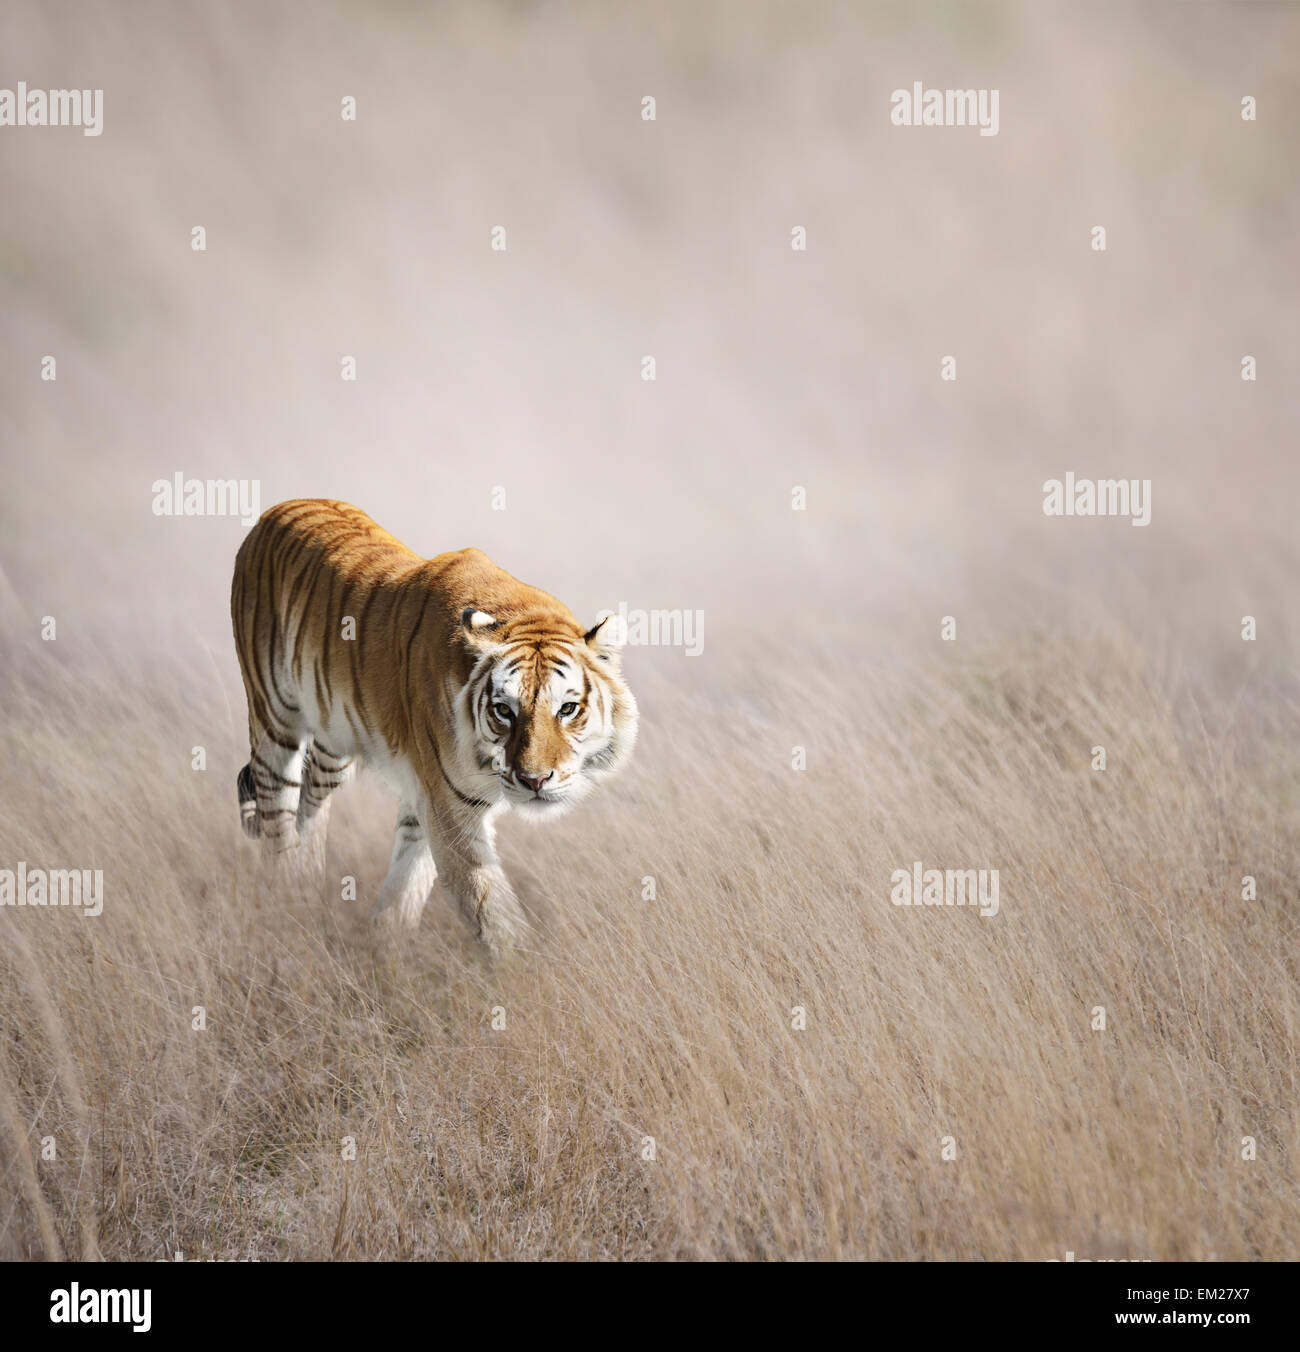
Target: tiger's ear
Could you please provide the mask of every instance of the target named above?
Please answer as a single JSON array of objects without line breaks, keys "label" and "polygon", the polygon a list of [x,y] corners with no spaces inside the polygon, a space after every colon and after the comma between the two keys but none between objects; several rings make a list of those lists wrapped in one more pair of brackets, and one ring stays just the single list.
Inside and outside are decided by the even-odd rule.
[{"label": "tiger's ear", "polygon": [[626,622],[618,615],[610,614],[601,617],[597,622],[584,636],[584,640],[597,659],[608,663],[617,670],[621,660],[621,653],[627,638]]},{"label": "tiger's ear", "polygon": [[481,648],[489,646],[495,631],[499,629],[501,622],[494,617],[473,607],[467,607],[462,611],[461,618],[462,635],[472,647]]}]

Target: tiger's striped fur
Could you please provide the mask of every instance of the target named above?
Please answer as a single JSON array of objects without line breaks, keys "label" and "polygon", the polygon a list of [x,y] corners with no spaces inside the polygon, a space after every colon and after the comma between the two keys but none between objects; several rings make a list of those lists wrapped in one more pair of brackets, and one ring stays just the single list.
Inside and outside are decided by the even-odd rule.
[{"label": "tiger's striped fur", "polygon": [[332,792],[364,765],[382,772],[401,801],[391,863],[375,909],[394,907],[405,923],[415,924],[438,875],[475,932],[494,953],[521,939],[525,918],[494,853],[494,819],[508,806],[536,815],[554,814],[577,801],[627,760],[636,737],[637,707],[618,670],[622,635],[605,620],[585,632],[567,608],[547,593],[518,582],[474,548],[422,559],[352,506],[325,499],[281,503],[263,514],[238,551],[232,588],[232,621],[249,709],[250,760],[237,777],[244,830],[284,851],[325,824]]}]

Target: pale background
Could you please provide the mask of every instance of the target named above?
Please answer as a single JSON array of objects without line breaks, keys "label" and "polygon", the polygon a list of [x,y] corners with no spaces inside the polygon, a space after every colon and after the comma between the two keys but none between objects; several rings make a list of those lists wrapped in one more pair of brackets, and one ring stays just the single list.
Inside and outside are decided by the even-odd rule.
[{"label": "pale background", "polygon": [[[422,1256],[1294,1257],[1296,1225],[1297,488],[1299,9],[1278,5],[376,5],[339,7],[7,4],[0,16],[0,85],[103,87],[105,131],[0,128],[0,598],[1,860],[107,869],[104,917],[4,912],[2,1122],[15,1146],[0,1185],[0,1250],[23,1255]],[[363,918],[387,857],[393,806],[370,784],[339,800],[328,879],[317,897],[275,895],[237,830],[234,788],[245,719],[226,606],[238,521],[154,517],[150,484],[175,475],[260,479],[263,506],[298,495],[346,498],[424,554],[473,544],[586,617],[619,604],[705,610],[705,654],[634,649],[626,668],[644,709],[639,757],[602,799],[543,833],[503,829],[505,856],[544,937],[523,968],[488,976],[439,897],[405,950],[377,956]],[[887,904],[889,872],[913,861],[1001,869],[1002,915],[906,913]],[[1153,479],[1153,523],[1045,519],[1041,483],[1066,474]],[[925,85],[1000,90],[1000,134],[891,126],[890,92]],[[336,1139],[348,1131],[368,1142],[344,1220]],[[68,1138],[64,1168],[23,1162],[47,1129]],[[512,1043],[481,1030],[495,1002],[511,1009]],[[215,1030],[196,1044],[187,1011],[202,1002]],[[1110,1009],[1109,1041],[1088,1030],[1093,1005]],[[815,1010],[805,1034],[788,1030],[796,1003]],[[946,1133],[960,1141],[959,1164],[937,1162]]]}]

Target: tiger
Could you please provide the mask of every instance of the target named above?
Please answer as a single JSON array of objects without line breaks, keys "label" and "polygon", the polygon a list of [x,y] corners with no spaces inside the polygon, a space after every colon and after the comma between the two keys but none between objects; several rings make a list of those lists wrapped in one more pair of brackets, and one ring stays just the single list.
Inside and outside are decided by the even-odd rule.
[{"label": "tiger", "polygon": [[236,556],[230,600],[235,643],[247,700],[250,758],[236,778],[243,831],[281,854],[312,838],[321,852],[332,794],[364,767],[375,771],[394,789],[400,803],[389,869],[375,901],[374,914],[390,913],[403,925],[416,926],[437,878],[491,958],[521,945],[531,930],[495,852],[496,822],[509,809],[536,819],[556,817],[626,764],[636,740],[639,709],[620,672],[626,630],[609,614],[585,630],[568,608],[548,593],[518,581],[474,547],[422,558],[347,502],[293,499],[266,510],[245,538]]}]

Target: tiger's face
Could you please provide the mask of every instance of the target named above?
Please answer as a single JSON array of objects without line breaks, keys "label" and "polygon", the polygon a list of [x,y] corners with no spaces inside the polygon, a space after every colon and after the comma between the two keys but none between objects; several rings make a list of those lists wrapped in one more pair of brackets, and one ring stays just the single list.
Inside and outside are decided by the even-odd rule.
[{"label": "tiger's face", "polygon": [[467,721],[475,765],[484,776],[492,775],[502,799],[530,816],[549,815],[573,805],[628,759],[635,736],[637,709],[619,671],[620,638],[604,620],[585,634],[542,629],[525,619],[504,626],[482,611],[467,611],[461,620],[479,657],[463,695],[462,718]]}]

